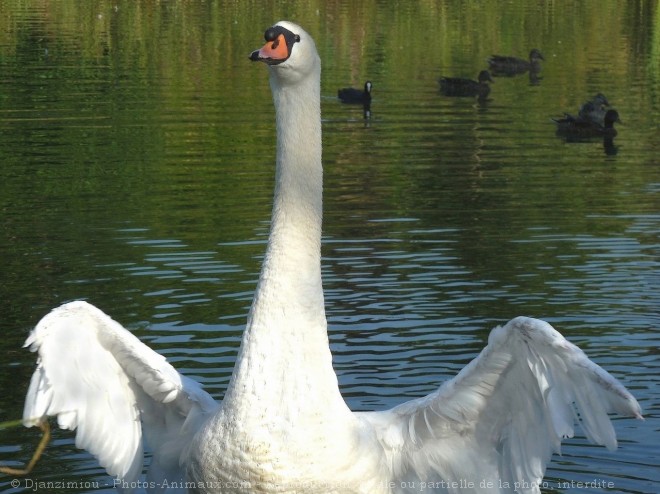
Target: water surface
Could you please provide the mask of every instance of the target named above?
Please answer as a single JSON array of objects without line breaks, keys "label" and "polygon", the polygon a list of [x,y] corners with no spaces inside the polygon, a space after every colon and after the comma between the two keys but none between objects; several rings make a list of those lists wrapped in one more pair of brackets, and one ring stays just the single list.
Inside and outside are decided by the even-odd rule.
[{"label": "water surface", "polygon": [[[2,260],[0,319],[3,331],[0,383],[4,396],[0,421],[19,418],[35,357],[21,347],[30,328],[52,307],[80,297],[96,304],[221,400],[230,376],[267,239],[274,167],[274,121],[265,68],[248,62],[247,54],[262,43],[263,30],[281,17],[298,21],[314,36],[323,62],[322,99],[325,179],[323,270],[330,338],[342,392],[354,410],[382,409],[430,392],[472,360],[485,345],[490,328],[520,314],[546,319],[634,392],[648,420],[614,419],[621,446],[615,453],[589,444],[581,434],[567,442],[547,470],[545,492],[578,493],[597,492],[656,493],[659,485],[658,366],[660,287],[660,171],[658,157],[660,137],[660,13],[656,2],[482,2],[466,5],[462,2],[285,2],[263,5],[228,2],[58,2],[9,0],[0,4],[0,253]],[[475,77],[491,53],[524,55],[535,46],[545,55],[541,79],[497,78],[488,101],[440,96],[437,81],[441,75]],[[58,431],[30,479],[79,482],[68,492],[109,491],[113,483],[91,456],[75,448],[71,433]],[[599,91],[605,94],[624,120],[612,149],[599,140],[574,144],[556,136],[550,118],[571,111]],[[0,462],[16,466],[28,460],[38,436],[34,430],[3,430]],[[370,119],[365,119],[361,108],[338,104],[335,90],[348,85],[361,86],[368,77],[375,86]],[[31,489],[26,480],[13,490],[5,477],[0,485],[14,493]]]}]

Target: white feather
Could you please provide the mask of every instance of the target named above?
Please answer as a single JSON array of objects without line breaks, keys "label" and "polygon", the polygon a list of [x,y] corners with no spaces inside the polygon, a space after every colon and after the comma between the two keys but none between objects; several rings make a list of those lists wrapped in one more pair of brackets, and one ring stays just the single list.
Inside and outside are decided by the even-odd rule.
[{"label": "white feather", "polygon": [[[536,319],[520,317],[492,331],[486,348],[452,380],[444,384],[434,393],[424,398],[405,403],[389,411],[361,413],[362,418],[372,424],[384,449],[391,458],[392,474],[406,477],[425,478],[430,472],[448,481],[471,481],[476,484],[489,479],[496,483],[503,479],[523,485],[536,486],[540,485],[550,454],[559,451],[561,438],[573,436],[576,413],[580,416],[587,437],[595,443],[616,449],[616,438],[607,413],[614,411],[641,419],[641,410],[636,401],[615,378],[589,360],[581,350],[567,341],[547,323]],[[526,492],[541,492],[536,488],[531,488]]]},{"label": "white feather", "polygon": [[[142,343],[133,335],[98,309],[86,302],[78,301],[66,304],[54,310],[42,319],[24,343],[39,354],[38,365],[28,390],[24,411],[24,423],[30,427],[47,415],[57,415],[59,427],[76,430],[76,446],[90,451],[110,474],[129,482],[137,481],[143,469],[143,431],[149,437],[155,463],[164,462],[168,470],[179,470],[178,457],[195,430],[182,434],[182,426],[190,414],[209,414],[217,407],[212,398],[197,385],[180,375],[159,355]],[[146,412],[150,420],[144,421]]]}]

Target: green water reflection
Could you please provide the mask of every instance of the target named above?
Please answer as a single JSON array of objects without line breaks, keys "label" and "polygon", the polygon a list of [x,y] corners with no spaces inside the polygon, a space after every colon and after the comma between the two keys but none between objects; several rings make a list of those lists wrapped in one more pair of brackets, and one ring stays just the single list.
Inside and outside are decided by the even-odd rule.
[{"label": "green water reflection", "polygon": [[[261,43],[264,29],[282,17],[297,21],[314,36],[323,61],[325,197],[324,273],[331,333],[340,379],[353,407],[388,406],[426,391],[459,369],[483,347],[487,328],[520,313],[545,317],[573,332],[577,341],[632,388],[644,406],[657,402],[657,329],[660,286],[658,281],[660,68],[660,11],[656,1],[476,2],[448,1],[335,1],[234,2],[32,1],[11,0],[0,2],[0,220],[2,359],[3,420],[20,417],[25,390],[34,365],[33,356],[20,348],[30,327],[49,309],[69,299],[88,298],[205,384],[220,399],[229,375],[265,243],[272,195],[274,143],[273,109],[264,67],[249,63],[246,56]],[[572,457],[549,468],[550,479],[581,478],[596,470],[627,492],[655,492],[658,435],[648,426],[625,423],[626,447],[611,456],[576,440]],[[538,46],[546,57],[538,86],[526,78],[496,79],[488,102],[442,98],[436,82],[441,75],[475,77],[491,53],[522,55]],[[601,90],[623,116],[614,156],[605,155],[601,142],[569,144],[556,137],[550,118],[572,110]],[[76,451],[68,434],[58,433],[58,445],[49,450],[39,475],[49,479],[70,466],[78,478],[107,480],[92,459]],[[337,104],[337,87],[361,86],[367,77],[375,83],[371,119],[365,122],[361,110]],[[2,437],[1,462],[28,459],[33,432],[14,430]],[[400,388],[381,391],[379,383],[397,378]]]}]

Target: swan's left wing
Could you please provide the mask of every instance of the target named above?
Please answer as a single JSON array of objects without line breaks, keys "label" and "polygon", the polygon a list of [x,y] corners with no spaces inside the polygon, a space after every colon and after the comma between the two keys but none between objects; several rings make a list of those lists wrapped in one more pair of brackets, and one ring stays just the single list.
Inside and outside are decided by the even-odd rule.
[{"label": "swan's left wing", "polygon": [[25,344],[39,355],[38,364],[31,381],[24,408],[24,425],[31,426],[48,416],[57,416],[59,427],[76,431],[76,446],[88,450],[111,475],[116,476],[120,490],[131,492],[143,470],[143,435],[153,454],[147,477],[156,486],[167,480],[170,485],[181,481],[184,475],[179,466],[179,459],[201,422],[219,406],[196,382],[180,374],[160,355],[148,347],[130,332],[97,308],[85,302],[79,301],[65,304],[46,315],[30,334]]},{"label": "swan's left wing", "polygon": [[537,493],[552,452],[559,453],[562,438],[573,437],[575,420],[580,422],[588,438],[611,449],[617,448],[616,435],[608,416],[610,412],[641,418],[641,409],[630,393],[612,376],[593,362],[576,346],[569,342],[549,324],[535,319],[519,317],[491,332],[487,347],[453,379],[445,383],[435,392],[425,397],[407,402],[387,411],[361,413],[360,417],[372,428],[384,451],[384,459],[397,486],[438,487],[437,492],[504,492]]}]

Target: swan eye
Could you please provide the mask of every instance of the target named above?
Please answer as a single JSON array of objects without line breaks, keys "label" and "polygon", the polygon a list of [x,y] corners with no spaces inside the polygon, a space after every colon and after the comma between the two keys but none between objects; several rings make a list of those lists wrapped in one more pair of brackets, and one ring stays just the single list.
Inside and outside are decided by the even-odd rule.
[{"label": "swan eye", "polygon": [[296,42],[300,42],[301,39],[299,35],[296,34],[294,40]]}]

